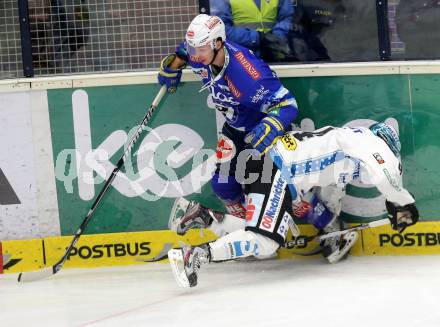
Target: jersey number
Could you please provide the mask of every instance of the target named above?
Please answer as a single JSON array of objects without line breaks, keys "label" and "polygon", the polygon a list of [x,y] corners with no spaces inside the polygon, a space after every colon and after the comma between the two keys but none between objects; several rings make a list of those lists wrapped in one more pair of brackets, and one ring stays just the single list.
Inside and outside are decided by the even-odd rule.
[{"label": "jersey number", "polygon": [[317,132],[306,132],[296,133],[295,132],[294,137],[300,141],[302,141],[306,138],[310,138],[318,136],[322,136],[334,129],[333,127],[329,127],[325,129]]}]

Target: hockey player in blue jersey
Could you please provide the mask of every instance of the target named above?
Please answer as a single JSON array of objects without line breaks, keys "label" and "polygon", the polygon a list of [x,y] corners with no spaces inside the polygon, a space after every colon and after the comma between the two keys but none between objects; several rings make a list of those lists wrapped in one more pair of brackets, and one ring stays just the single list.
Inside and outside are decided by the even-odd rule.
[{"label": "hockey player in blue jersey", "polygon": [[259,59],[248,49],[226,40],[225,27],[223,22],[219,17],[200,14],[193,19],[186,33],[185,41],[178,47],[176,52],[167,56],[162,60],[158,77],[160,85],[166,85],[169,94],[175,92],[180,80],[183,68],[187,65],[191,66],[192,70],[202,78],[203,83],[202,90],[209,90],[216,108],[223,113],[226,121],[222,129],[222,135],[218,142],[217,154],[218,160],[217,169],[212,178],[212,188],[216,195],[221,199],[229,213],[245,219],[244,197],[242,186],[235,178],[235,171],[237,163],[237,158],[243,149],[252,147],[262,154],[266,152],[273,144],[276,138],[290,129],[291,124],[296,117],[298,109],[296,101],[292,94],[283,86],[275,74],[266,63]]}]

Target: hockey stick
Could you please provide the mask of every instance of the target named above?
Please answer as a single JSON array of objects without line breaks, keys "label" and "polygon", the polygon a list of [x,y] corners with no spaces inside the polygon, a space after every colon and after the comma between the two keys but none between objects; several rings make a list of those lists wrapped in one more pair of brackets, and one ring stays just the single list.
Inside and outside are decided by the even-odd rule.
[{"label": "hockey stick", "polygon": [[70,244],[62,258],[53,266],[44,268],[42,270],[30,272],[21,272],[18,277],[18,282],[25,282],[38,280],[49,277],[57,273],[61,269],[68,257],[71,251],[81,236],[92,217],[97,207],[119,171],[122,167],[128,155],[130,154],[131,150],[145,128],[162,98],[166,92],[166,87],[162,86],[140,124],[134,135],[128,144],[123,154],[117,163],[113,171],[93,203],[89,211],[76,232]]},{"label": "hockey stick", "polygon": [[164,246],[161,251],[157,255],[150,259],[139,259],[135,261],[149,263],[158,262],[164,260],[168,258],[168,251],[172,249],[173,247],[173,243],[165,243]]},{"label": "hockey stick", "polygon": [[[303,238],[301,239],[307,243],[316,240],[320,241],[337,236],[341,236],[346,234],[350,232],[363,230],[365,229],[372,228],[384,225],[390,224],[390,220],[386,218],[380,220],[374,221],[367,223],[360,224],[347,229],[332,232],[324,234],[318,234]],[[296,248],[298,245],[296,239],[294,239],[289,241],[285,242],[284,247],[290,249]]]},{"label": "hockey stick", "polygon": [[[340,236],[353,231],[357,231],[369,228],[373,228],[379,226],[385,225],[390,223],[389,219],[384,219],[380,220],[367,223],[361,224],[348,229],[333,232],[325,234],[309,236],[310,237],[301,237],[299,242],[297,236],[292,240],[284,242],[283,248],[292,249],[302,246],[304,247],[307,243],[312,241],[316,239],[320,241],[331,237]],[[172,247],[172,243],[165,243],[164,247],[159,254],[154,257],[150,259],[144,260],[137,260],[137,261],[149,263],[154,262],[158,262],[163,260],[168,259],[168,252]],[[306,256],[313,255],[320,253],[322,249],[318,249],[310,252],[303,253],[299,252],[295,254],[297,254]],[[297,228],[296,224],[295,226],[296,230]],[[176,249],[181,249],[179,248],[173,248]]]}]

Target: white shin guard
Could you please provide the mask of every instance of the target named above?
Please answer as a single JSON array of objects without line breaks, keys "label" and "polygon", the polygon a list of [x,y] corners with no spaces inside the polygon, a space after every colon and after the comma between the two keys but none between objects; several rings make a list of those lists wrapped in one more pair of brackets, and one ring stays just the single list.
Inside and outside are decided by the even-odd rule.
[{"label": "white shin guard", "polygon": [[226,213],[222,221],[220,222],[213,220],[212,224],[207,228],[219,237],[222,237],[227,234],[231,233],[238,230],[244,230],[245,226],[246,220]]},{"label": "white shin guard", "polygon": [[222,261],[251,256],[260,257],[267,257],[274,254],[279,247],[278,243],[262,235],[249,231],[242,230],[232,232],[209,244],[211,252],[211,261]]}]

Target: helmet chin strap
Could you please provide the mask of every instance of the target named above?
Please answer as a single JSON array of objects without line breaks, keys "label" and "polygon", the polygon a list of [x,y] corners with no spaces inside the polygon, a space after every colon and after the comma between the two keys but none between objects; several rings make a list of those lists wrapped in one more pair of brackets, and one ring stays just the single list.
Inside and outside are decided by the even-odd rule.
[{"label": "helmet chin strap", "polygon": [[[214,55],[211,61],[208,65],[212,65],[212,64],[215,60],[218,53],[221,48],[223,47],[223,41],[222,43],[222,47],[220,47],[220,49],[216,49],[215,44],[214,47],[213,52],[214,50]],[[222,39],[220,38],[219,38],[220,40]]]}]

